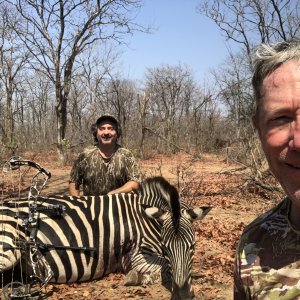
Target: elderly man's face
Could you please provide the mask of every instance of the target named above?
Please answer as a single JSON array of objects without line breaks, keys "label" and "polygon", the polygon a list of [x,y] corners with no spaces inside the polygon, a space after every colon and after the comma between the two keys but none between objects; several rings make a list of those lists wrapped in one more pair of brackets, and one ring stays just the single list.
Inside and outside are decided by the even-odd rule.
[{"label": "elderly man's face", "polygon": [[284,64],[264,79],[262,86],[262,97],[256,122],[263,148],[271,169],[274,175],[279,181],[287,194],[300,210],[300,62],[292,61]]}]

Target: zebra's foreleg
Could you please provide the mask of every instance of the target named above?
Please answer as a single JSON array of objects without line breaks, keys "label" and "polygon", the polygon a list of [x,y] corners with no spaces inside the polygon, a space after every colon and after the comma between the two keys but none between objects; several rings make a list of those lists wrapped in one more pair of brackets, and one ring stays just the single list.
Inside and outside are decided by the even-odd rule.
[{"label": "zebra's foreleg", "polygon": [[131,286],[142,285],[143,280],[144,282],[143,275],[143,274],[135,270],[130,270],[126,275],[126,276],[124,280],[124,285],[127,286]]},{"label": "zebra's foreleg", "polygon": [[158,273],[142,273],[136,270],[130,270],[127,274],[124,280],[124,285],[127,286],[135,286],[153,284],[157,282],[161,282],[161,275]]},{"label": "zebra's foreleg", "polygon": [[132,264],[131,263],[132,268],[127,273],[124,281],[124,285],[128,286],[133,285],[142,285],[153,284],[157,282],[162,282],[166,281],[166,274],[168,274],[167,270],[168,266],[165,259],[161,257],[156,256],[149,254],[140,253],[133,257]]}]

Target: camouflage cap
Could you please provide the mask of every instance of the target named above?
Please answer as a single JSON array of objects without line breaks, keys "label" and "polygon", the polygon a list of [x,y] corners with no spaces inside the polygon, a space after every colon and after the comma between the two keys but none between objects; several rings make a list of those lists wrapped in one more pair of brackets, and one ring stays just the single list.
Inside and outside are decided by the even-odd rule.
[{"label": "camouflage cap", "polygon": [[117,125],[118,127],[119,125],[119,123],[117,119],[112,115],[108,114],[105,114],[101,116],[97,119],[96,124],[97,126],[102,122],[106,120],[107,120]]}]

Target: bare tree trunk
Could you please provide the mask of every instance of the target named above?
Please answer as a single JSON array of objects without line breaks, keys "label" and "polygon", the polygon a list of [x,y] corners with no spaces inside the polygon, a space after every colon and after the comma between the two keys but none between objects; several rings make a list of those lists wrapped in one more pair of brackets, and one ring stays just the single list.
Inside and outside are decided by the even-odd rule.
[{"label": "bare tree trunk", "polygon": [[140,139],[139,144],[140,154],[141,158],[145,158],[145,152],[144,145],[145,135],[146,129],[145,131],[146,123],[146,116],[148,103],[150,99],[150,96],[146,97],[146,95],[145,93],[141,100],[140,97],[140,95],[138,95],[139,114],[139,127],[141,131],[140,134]]},{"label": "bare tree trunk", "polygon": [[8,90],[6,96],[6,100],[5,119],[4,118],[5,126],[5,145],[9,148],[11,148],[12,147],[14,131],[13,122],[12,102],[12,97],[11,92],[12,91]]},{"label": "bare tree trunk", "polygon": [[60,97],[63,99],[59,99],[57,94],[57,102],[60,102],[59,103],[56,108],[57,124],[57,151],[59,159],[59,161],[63,164],[65,164],[67,160],[67,153],[65,137],[66,132],[67,120],[67,99],[64,97]]},{"label": "bare tree trunk", "polygon": [[65,138],[66,137],[67,119],[67,109],[68,97],[70,92],[72,75],[72,70],[73,66],[74,58],[77,53],[75,51],[69,59],[66,65],[64,75],[64,85],[62,90],[60,82],[60,76],[56,85],[56,96],[57,104],[56,108],[57,122],[57,150],[59,159],[62,164],[66,164],[67,160],[68,143]]}]

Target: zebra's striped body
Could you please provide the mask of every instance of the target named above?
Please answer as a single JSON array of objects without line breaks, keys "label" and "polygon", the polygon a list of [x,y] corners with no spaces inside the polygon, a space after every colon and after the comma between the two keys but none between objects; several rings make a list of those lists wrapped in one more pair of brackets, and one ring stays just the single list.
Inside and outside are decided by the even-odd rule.
[{"label": "zebra's striped body", "polygon": [[[166,282],[171,281],[173,299],[191,299],[193,295],[191,284],[191,267],[194,243],[194,234],[190,220],[203,218],[209,208],[196,208],[192,210],[179,203],[177,190],[161,178],[153,178],[146,182],[138,194],[121,194],[113,195],[80,197],[58,196],[38,197],[37,229],[35,241],[54,274],[51,281],[61,283],[66,282],[85,281],[100,278],[112,272],[121,271],[127,274],[125,281],[126,285],[148,283],[159,274]],[[13,267],[20,260],[22,249],[16,247],[16,240],[28,240],[28,233],[21,224],[28,216],[28,200],[5,200],[0,207],[0,254],[0,273]],[[52,208],[62,204],[66,209],[63,214],[59,214]]]}]

